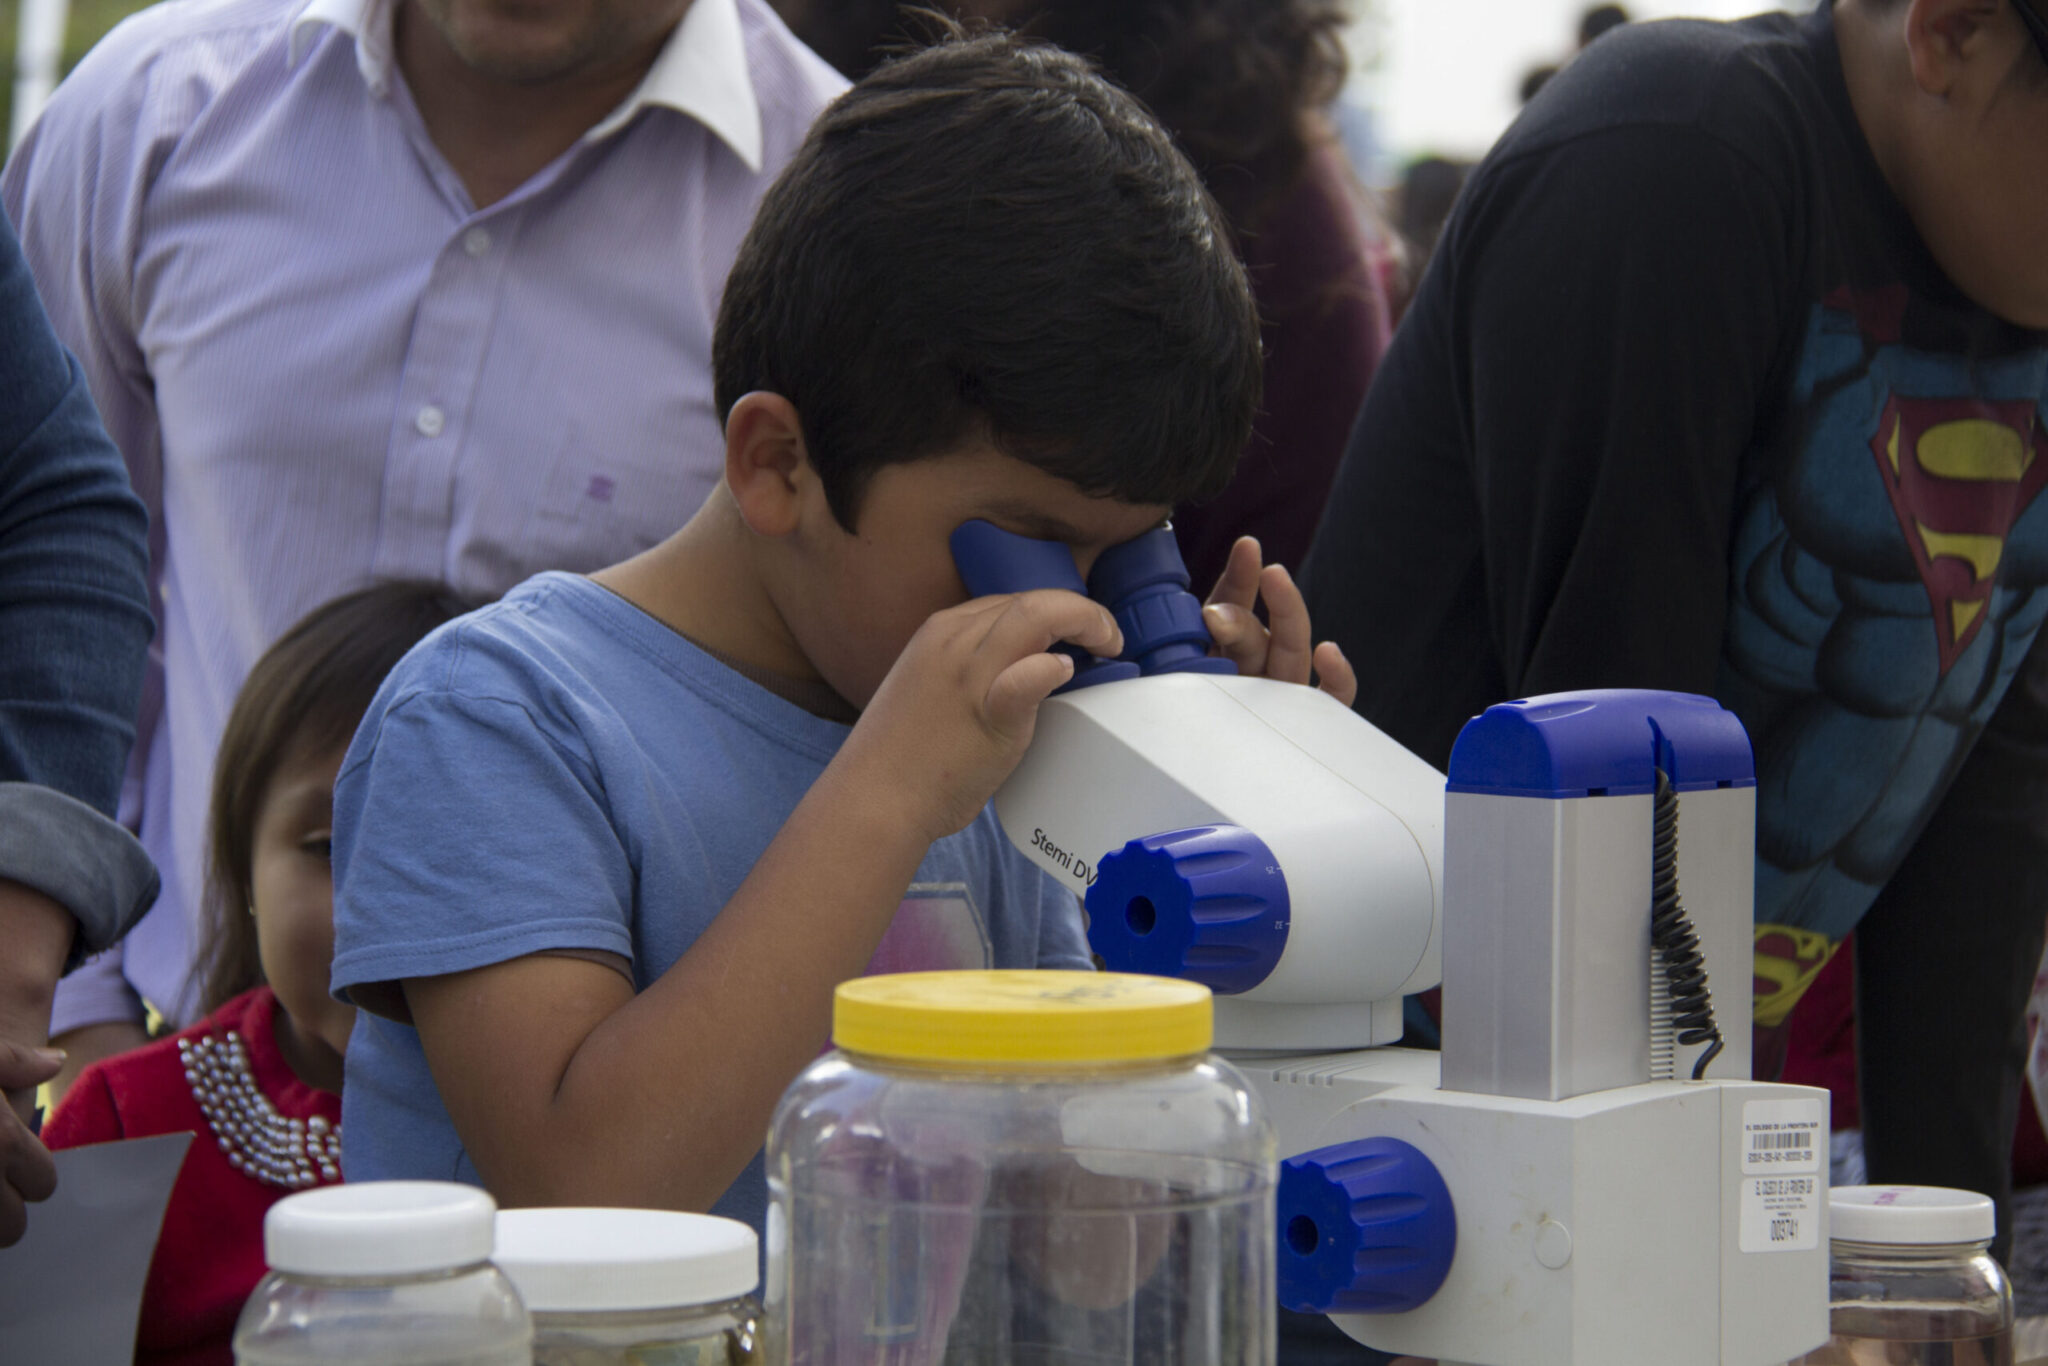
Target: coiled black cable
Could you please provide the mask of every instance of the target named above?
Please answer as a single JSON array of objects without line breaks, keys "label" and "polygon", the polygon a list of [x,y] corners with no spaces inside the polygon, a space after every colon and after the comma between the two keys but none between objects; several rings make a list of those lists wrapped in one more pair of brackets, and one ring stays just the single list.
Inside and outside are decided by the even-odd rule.
[{"label": "coiled black cable", "polygon": [[1669,993],[1672,1022],[1679,1045],[1711,1044],[1695,1063],[1693,1080],[1703,1079],[1707,1067],[1725,1047],[1714,1014],[1699,938],[1680,900],[1677,869],[1678,798],[1664,769],[1658,768],[1653,812],[1653,881],[1650,932],[1651,944],[1663,967]]}]

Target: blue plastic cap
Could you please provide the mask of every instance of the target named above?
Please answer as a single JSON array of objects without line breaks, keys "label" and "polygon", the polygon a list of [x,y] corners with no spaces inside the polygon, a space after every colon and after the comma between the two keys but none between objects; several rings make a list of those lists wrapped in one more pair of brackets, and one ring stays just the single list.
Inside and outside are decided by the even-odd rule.
[{"label": "blue plastic cap", "polygon": [[1188,590],[1189,578],[1170,527],[1162,527],[1105,551],[1098,557],[1088,579],[1090,595],[1114,612],[1125,639],[1124,660],[1136,662],[1144,674],[1183,672],[1236,674],[1235,663],[1208,655],[1212,639],[1202,619],[1202,603]]},{"label": "blue plastic cap", "polygon": [[1086,589],[1070,548],[1061,542],[1028,538],[1004,531],[984,520],[970,520],[957,527],[948,540],[955,564],[971,598],[1045,588],[1062,589],[1086,595]]},{"label": "blue plastic cap", "polygon": [[1614,689],[1553,694],[1495,705],[1466,724],[1453,748],[1448,775],[1448,791],[1553,798],[1653,793],[1657,769],[1663,769],[1678,792],[1754,786],[1755,774],[1752,748],[1740,721],[1713,699],[1690,694],[1644,690]]},{"label": "blue plastic cap", "polygon": [[[1021,537],[978,519],[962,523],[948,538],[955,565],[971,598],[1042,589],[1062,589],[1085,595],[1087,591],[1069,547],[1061,542]],[[1074,677],[1055,691],[1056,695],[1096,684],[1138,677],[1141,671],[1134,663],[1098,657],[1075,645],[1058,645],[1055,650],[1072,658],[1075,665]]]},{"label": "blue plastic cap", "polygon": [[1396,1139],[1380,1137],[1337,1144],[1283,1161],[1278,1186],[1278,1277],[1280,1303],[1297,1313],[1405,1313],[1427,1303],[1447,1278],[1456,1250],[1456,1219],[1450,1192],[1432,1161],[1412,1145]]},{"label": "blue plastic cap", "polygon": [[1089,943],[1110,970],[1180,978],[1202,983],[1220,995],[1247,992],[1270,975],[1284,950],[1291,918],[1285,877],[1264,841],[1242,827],[1217,825],[1168,832],[1133,841],[1102,858],[1097,877],[1086,893]]}]

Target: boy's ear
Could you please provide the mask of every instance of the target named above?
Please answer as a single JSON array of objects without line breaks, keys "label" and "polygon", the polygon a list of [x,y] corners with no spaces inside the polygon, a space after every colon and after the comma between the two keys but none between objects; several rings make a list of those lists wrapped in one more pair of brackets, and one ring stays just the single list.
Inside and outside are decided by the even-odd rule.
[{"label": "boy's ear", "polygon": [[1996,21],[2007,0],[1911,0],[1904,17],[1905,39],[1914,82],[1926,95],[1945,100],[1963,92],[1968,74],[1981,70],[1996,81],[2005,75],[2005,53],[1994,71],[1985,58],[2002,49]]},{"label": "boy's ear", "polygon": [[727,419],[725,434],[725,478],[746,525],[757,534],[782,537],[796,530],[799,519],[801,486],[812,475],[801,423],[795,407],[785,397],[768,391],[746,393],[735,403]]}]

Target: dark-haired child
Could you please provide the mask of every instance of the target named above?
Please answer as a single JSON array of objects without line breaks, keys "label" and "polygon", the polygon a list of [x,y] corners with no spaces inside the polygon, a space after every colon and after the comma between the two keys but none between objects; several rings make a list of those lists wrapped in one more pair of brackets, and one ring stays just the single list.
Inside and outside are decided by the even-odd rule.
[{"label": "dark-haired child", "polygon": [[[1068,53],[990,37],[950,41],[877,70],[827,111],[765,200],[725,289],[713,349],[727,444],[724,480],[701,512],[669,541],[594,576],[543,575],[430,641],[392,674],[353,743],[336,787],[336,987],[361,1007],[347,1057],[345,1168],[351,1179],[427,1176],[482,1182],[504,1203],[707,1207],[762,1225],[761,1141],[779,1093],[827,1043],[832,987],[867,970],[1090,965],[1075,900],[1007,844],[986,803],[1029,745],[1038,704],[1071,673],[1056,641],[1114,655],[1122,645],[1110,614],[1076,593],[1042,591],[967,601],[947,539],[970,518],[1071,546],[1078,568],[1227,482],[1259,401],[1259,321],[1215,207],[1189,165],[1141,107]],[[1308,682],[1309,624],[1290,579],[1243,542],[1213,600],[1212,629],[1247,671]],[[1327,645],[1313,660],[1330,692],[1349,699],[1350,667]],[[1250,612],[1263,592],[1271,633]]]},{"label": "dark-haired child", "polygon": [[232,1366],[231,1333],[243,1303],[265,1270],[261,1230],[268,1206],[292,1190],[338,1181],[341,1059],[355,1011],[327,993],[333,938],[329,855],[333,782],[350,736],[384,677],[410,647],[470,606],[438,585],[395,581],[347,594],[316,609],[282,636],[256,663],[230,714],[217,756],[212,791],[205,1019],[178,1034],[86,1068],[42,1133],[51,1149],[176,1132],[196,1133],[170,1200],[144,1293],[135,1360],[160,1366]]}]

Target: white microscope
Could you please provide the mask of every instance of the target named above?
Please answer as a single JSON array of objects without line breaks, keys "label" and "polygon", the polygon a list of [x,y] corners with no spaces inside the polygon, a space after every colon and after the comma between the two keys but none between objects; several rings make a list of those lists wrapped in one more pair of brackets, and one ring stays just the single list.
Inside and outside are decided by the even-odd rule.
[{"label": "white microscope", "polygon": [[[995,800],[1002,827],[1022,851],[1085,897],[1091,946],[1109,969],[1197,979],[1216,990],[1217,1045],[1253,1080],[1277,1126],[1283,1155],[1277,1231],[1281,1303],[1330,1316],[1351,1337],[1387,1352],[1485,1366],[1776,1366],[1828,1337],[1825,1091],[1748,1081],[1754,771],[1740,722],[1708,698],[1630,690],[1564,694],[1495,706],[1464,728],[1446,778],[1323,692],[1242,676],[1215,658],[1168,529],[1104,553],[1084,589],[1068,550],[969,522],[954,534],[954,556],[972,593],[1054,585],[1088,592],[1116,612],[1127,642],[1123,663],[1082,659],[1075,680],[1041,708],[1032,749]],[[1404,996],[1443,983],[1442,1054],[1398,1049]]]}]

